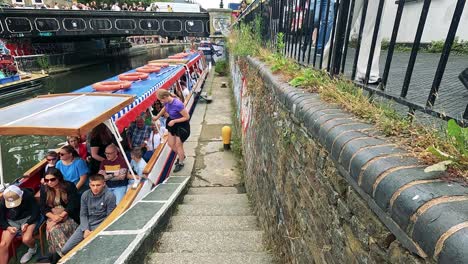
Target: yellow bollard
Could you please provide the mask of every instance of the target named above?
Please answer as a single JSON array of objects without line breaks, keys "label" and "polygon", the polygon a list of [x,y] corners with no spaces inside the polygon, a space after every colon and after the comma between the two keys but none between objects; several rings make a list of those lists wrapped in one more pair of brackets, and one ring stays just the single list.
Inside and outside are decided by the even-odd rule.
[{"label": "yellow bollard", "polygon": [[222,129],[221,134],[222,132],[222,138],[225,150],[229,150],[230,149],[231,133],[231,128],[228,126],[224,126]]}]

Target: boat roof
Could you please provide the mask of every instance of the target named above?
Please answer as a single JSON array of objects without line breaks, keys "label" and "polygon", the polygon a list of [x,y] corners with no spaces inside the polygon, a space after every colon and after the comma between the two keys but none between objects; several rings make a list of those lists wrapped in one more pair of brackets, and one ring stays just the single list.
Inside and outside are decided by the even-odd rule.
[{"label": "boat roof", "polygon": [[[122,108],[120,111],[116,112],[112,119],[116,122],[119,132],[123,132],[124,128],[129,126],[130,123],[140,114],[153,104],[156,99],[155,92],[159,89],[169,89],[180,77],[186,73],[186,70],[184,66],[190,66],[196,63],[201,57],[200,53],[192,52],[183,59],[189,63],[185,64],[170,64],[169,67],[162,68],[160,72],[149,74],[149,79],[133,82],[131,88],[126,90],[118,90],[111,93],[116,94],[125,94],[134,96],[135,100],[127,106]],[[74,91],[74,93],[92,93],[96,92],[93,87],[90,85]],[[103,81],[118,81],[118,75],[117,75]],[[136,70],[131,70],[124,73],[132,73]]]},{"label": "boat roof", "polygon": [[63,94],[58,94],[44,95],[0,109],[0,135],[45,135],[66,136],[75,135],[80,136],[85,134],[99,124],[109,119],[116,113],[129,104],[134,100],[133,96],[129,95],[98,93],[67,93]]}]

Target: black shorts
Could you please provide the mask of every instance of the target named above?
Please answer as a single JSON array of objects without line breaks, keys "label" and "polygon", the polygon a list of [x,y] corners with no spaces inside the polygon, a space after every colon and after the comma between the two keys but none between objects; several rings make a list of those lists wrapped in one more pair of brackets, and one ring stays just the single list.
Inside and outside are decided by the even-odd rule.
[{"label": "black shorts", "polygon": [[169,123],[172,119],[169,117],[168,116],[166,123],[166,127],[169,132],[172,135],[180,138],[182,142],[185,142],[188,138],[190,135],[190,126],[189,121],[181,122],[182,123],[177,123],[173,126],[172,127],[168,126]]}]

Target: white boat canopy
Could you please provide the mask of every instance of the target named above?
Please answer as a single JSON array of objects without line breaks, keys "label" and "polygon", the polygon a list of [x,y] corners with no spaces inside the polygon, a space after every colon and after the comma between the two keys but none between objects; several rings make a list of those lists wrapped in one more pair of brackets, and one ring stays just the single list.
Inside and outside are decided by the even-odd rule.
[{"label": "white boat canopy", "polygon": [[74,135],[79,136],[84,135],[99,124],[109,119],[116,113],[129,104],[135,99],[130,95],[99,93],[67,93],[65,94],[55,94],[39,96],[35,98],[0,109],[0,135],[33,135],[70,136]]}]

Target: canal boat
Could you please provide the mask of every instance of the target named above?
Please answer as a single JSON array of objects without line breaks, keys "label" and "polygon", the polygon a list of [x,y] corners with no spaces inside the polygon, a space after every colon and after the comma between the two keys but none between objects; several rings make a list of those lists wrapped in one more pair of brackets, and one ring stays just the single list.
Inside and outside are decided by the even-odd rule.
[{"label": "canal boat", "polygon": [[[130,89],[104,93],[96,92],[90,85],[77,90],[72,93],[45,95],[20,103],[0,109],[0,135],[21,135],[80,136],[85,135],[95,127],[102,123],[106,124],[116,138],[119,147],[123,149],[120,143],[122,139],[120,134],[138,115],[142,113],[157,100],[155,92],[159,89],[168,89],[172,86],[180,84],[180,79],[185,76],[190,93],[185,99],[185,105],[191,115],[195,107],[197,96],[200,92],[208,71],[204,57],[199,53],[191,52],[178,59],[167,59],[151,61],[152,64],[168,64],[158,72],[150,74],[148,79],[133,82]],[[98,233],[107,227],[134,203],[142,198],[169,175],[176,156],[164,142],[157,147],[144,170],[145,179],[141,181],[135,181],[133,188],[129,189],[122,200],[108,218],[89,236],[62,258],[61,262],[65,261],[71,256],[96,237]],[[30,188],[37,193],[40,186],[40,176],[44,170],[46,163],[44,159],[24,173],[24,176],[15,183],[23,188]],[[115,81],[119,78],[116,76],[104,81]],[[17,240],[13,249],[21,243]],[[126,73],[134,73],[134,69]],[[189,81],[194,77],[194,82]],[[134,175],[132,169],[130,174]],[[41,245],[42,250],[45,245]]]}]

